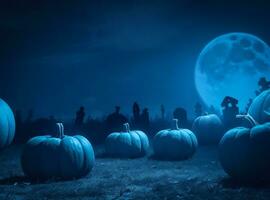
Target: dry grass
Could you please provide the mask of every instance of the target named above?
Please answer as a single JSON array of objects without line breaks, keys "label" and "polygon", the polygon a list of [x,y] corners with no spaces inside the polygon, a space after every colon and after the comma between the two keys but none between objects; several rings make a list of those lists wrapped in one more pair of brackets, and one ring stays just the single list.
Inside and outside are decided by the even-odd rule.
[{"label": "dry grass", "polygon": [[[98,156],[95,167],[92,172],[88,176],[78,180],[68,181],[57,181],[51,180],[45,183],[31,183],[22,173],[19,162],[19,158],[21,147],[14,146],[5,150],[0,153],[0,199],[16,200],[19,199],[75,199],[174,199],[184,199],[188,200],[211,199],[222,199],[226,200],[241,199],[270,199],[270,187],[267,185],[251,186],[253,185],[244,185],[233,181],[224,173],[219,164],[217,157],[217,149],[214,147],[201,147],[195,156],[190,160],[179,162],[159,161],[148,158],[129,160],[111,159]],[[102,152],[99,148],[95,152]]]}]

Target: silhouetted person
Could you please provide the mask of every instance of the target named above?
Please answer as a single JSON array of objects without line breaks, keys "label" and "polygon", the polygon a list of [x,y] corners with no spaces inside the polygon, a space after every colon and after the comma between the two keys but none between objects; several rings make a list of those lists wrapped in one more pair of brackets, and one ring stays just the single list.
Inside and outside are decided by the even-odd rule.
[{"label": "silhouetted person", "polygon": [[268,80],[264,77],[261,77],[258,82],[259,88],[260,86],[259,90],[255,91],[255,92],[257,96],[264,91],[270,89],[270,81],[266,81]]},{"label": "silhouetted person", "polygon": [[187,113],[185,109],[180,107],[179,107],[175,109],[173,113],[173,117],[176,119],[178,119],[179,125],[181,127],[188,128],[189,126],[188,120],[187,117]]},{"label": "silhouetted person", "polygon": [[124,115],[120,114],[120,107],[118,106],[115,107],[115,112],[109,115],[106,120],[106,126],[109,132],[120,131],[122,131],[123,124],[129,121],[127,119]]},{"label": "silhouetted person", "polygon": [[83,124],[85,115],[84,107],[82,105],[79,110],[76,112],[75,127],[76,128],[81,128]]},{"label": "silhouetted person", "polygon": [[147,130],[149,127],[150,122],[148,109],[146,108],[144,108],[142,113],[141,116],[141,120],[142,128],[145,130]]},{"label": "silhouetted person", "polygon": [[137,128],[139,126],[140,122],[140,108],[137,102],[136,101],[133,105],[133,116],[134,124]]},{"label": "silhouetted person", "polygon": [[164,120],[165,116],[165,108],[163,104],[160,106],[161,114],[161,119]]},{"label": "silhouetted person", "polygon": [[196,117],[197,117],[201,116],[203,112],[202,107],[202,106],[198,101],[195,105],[194,110],[195,108],[195,113]]},{"label": "silhouetted person", "polygon": [[225,127],[228,129],[235,127],[237,124],[237,120],[236,115],[240,114],[239,113],[239,109],[237,105],[238,104],[238,100],[232,97],[228,96],[226,96],[223,100],[221,104],[221,105],[223,108],[223,119]]}]

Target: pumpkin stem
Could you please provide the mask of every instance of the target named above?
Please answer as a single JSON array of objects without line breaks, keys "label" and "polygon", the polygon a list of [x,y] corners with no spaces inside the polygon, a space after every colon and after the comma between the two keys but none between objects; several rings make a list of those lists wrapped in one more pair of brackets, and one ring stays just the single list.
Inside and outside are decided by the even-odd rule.
[{"label": "pumpkin stem", "polygon": [[62,123],[56,123],[57,129],[57,137],[59,138],[63,138],[64,136],[64,127]]},{"label": "pumpkin stem", "polygon": [[125,132],[130,132],[130,128],[129,123],[127,123],[123,124],[124,133]]},{"label": "pumpkin stem", "polygon": [[178,130],[179,129],[178,124],[178,119],[174,118],[173,121],[172,125],[172,129],[174,129]]},{"label": "pumpkin stem", "polygon": [[64,136],[64,127],[63,123],[61,123],[62,133],[61,131],[62,135],[61,133],[61,138],[65,137]]},{"label": "pumpkin stem", "polygon": [[251,127],[255,126],[259,123],[257,122],[256,121],[251,115],[247,114],[248,115],[236,115],[236,118],[239,119],[244,119],[248,120],[249,124],[250,122]]}]

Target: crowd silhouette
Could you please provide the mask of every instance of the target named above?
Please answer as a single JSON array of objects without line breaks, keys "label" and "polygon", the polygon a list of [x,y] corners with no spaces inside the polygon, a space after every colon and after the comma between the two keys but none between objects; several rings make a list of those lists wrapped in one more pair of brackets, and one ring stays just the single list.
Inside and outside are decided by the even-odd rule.
[{"label": "crowd silhouette", "polygon": [[[180,128],[191,128],[194,118],[206,114],[218,114],[223,121],[223,123],[226,129],[232,128],[238,125],[239,121],[237,117],[240,113],[238,105],[238,100],[233,97],[225,96],[221,103],[222,113],[217,112],[220,109],[213,106],[204,109],[204,105],[198,101],[194,106],[194,117],[189,118],[186,110],[182,107],[176,107],[171,114],[166,112],[164,104],[160,105],[160,114],[155,118],[150,118],[150,114],[148,108],[144,107],[142,109],[138,102],[134,102],[132,106],[132,116],[128,117],[121,113],[121,106],[115,106],[115,111],[103,118],[94,118],[88,117],[86,121],[87,113],[82,105],[76,112],[74,120],[70,123],[66,122],[65,125],[70,132],[70,134],[81,134],[85,136],[94,143],[103,143],[108,134],[115,132],[122,132],[122,125],[128,121],[131,125],[132,129],[136,129],[144,131],[151,137],[160,130],[170,127],[170,122],[172,118],[178,119]],[[15,143],[23,143],[32,137],[39,135],[46,135],[54,133],[55,123],[62,121],[52,116],[34,119],[34,110],[29,110],[25,119],[23,119],[21,110],[16,110],[15,114],[16,126],[16,132]],[[258,82],[259,89],[254,92],[257,96],[262,92],[270,88],[270,82],[265,77],[261,77]],[[252,98],[250,98],[245,109],[241,114],[245,114],[252,102]]]}]

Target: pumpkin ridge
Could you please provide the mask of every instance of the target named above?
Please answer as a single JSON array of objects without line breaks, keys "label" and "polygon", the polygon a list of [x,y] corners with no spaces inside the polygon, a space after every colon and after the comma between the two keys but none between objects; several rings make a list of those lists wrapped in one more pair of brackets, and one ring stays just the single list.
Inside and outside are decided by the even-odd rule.
[{"label": "pumpkin ridge", "polygon": [[94,150],[91,144],[87,139],[87,138],[84,137],[80,135],[76,135],[75,137],[79,140],[83,148],[85,157],[84,162],[85,160],[85,169],[83,174],[81,175],[84,175],[90,172],[94,165],[95,161],[95,157],[94,154],[95,156]]},{"label": "pumpkin ridge", "polygon": [[5,110],[4,118],[6,119],[7,123],[7,134],[5,138],[5,142],[4,140],[3,145],[4,147],[8,145],[8,141],[9,133],[10,129],[9,131],[9,125],[8,118]]},{"label": "pumpkin ridge", "polygon": [[[38,154],[40,152],[40,148],[39,146],[41,141],[45,139],[45,136],[37,136],[35,137],[30,139],[26,144],[21,155],[21,165],[23,170],[26,175],[32,177],[36,178],[40,172],[40,165],[39,160],[37,161],[36,158],[37,156],[38,160],[40,157],[34,154]],[[34,169],[32,169],[33,167],[32,163],[30,163],[32,158],[34,158],[34,161],[33,161],[35,165]],[[34,150],[36,151],[33,151]]]},{"label": "pumpkin ridge", "polygon": [[[5,140],[2,140],[2,145],[0,140],[0,146],[1,144],[0,149],[2,146],[2,148],[7,146],[8,145],[9,129],[9,124],[6,110],[5,106],[6,107],[5,103],[1,98],[0,100],[0,109],[2,109],[3,114],[0,119],[0,121],[2,117],[2,121],[3,120],[5,121],[1,123],[5,126],[6,126],[6,130],[3,131],[2,136],[2,138]],[[3,133],[5,134],[3,137]]]},{"label": "pumpkin ridge", "polygon": [[[116,133],[117,135],[116,134],[116,139],[115,140],[119,143],[120,143],[119,139],[120,141],[119,137],[121,136],[121,133]],[[117,151],[113,153],[115,154],[119,154],[120,153],[119,150],[115,150]],[[117,149],[119,148],[115,148],[115,144],[114,146],[113,144],[114,150]]]},{"label": "pumpkin ridge", "polygon": [[[61,166],[62,170],[61,170],[63,178],[72,178],[77,177],[77,176],[80,171],[81,166],[75,163],[79,161],[80,161],[83,166],[83,161],[78,159],[81,157],[80,156],[80,152],[77,152],[76,150],[77,144],[82,144],[79,142],[76,143],[77,139],[71,136],[65,136],[65,138],[61,140],[61,142],[60,147],[62,151],[60,154],[63,155],[63,153],[67,155],[60,158],[62,158],[64,157],[65,161],[65,165],[63,165],[63,161],[61,162]],[[74,164],[76,164],[72,166],[68,166],[71,168],[67,169],[66,163],[67,165],[67,161],[69,165]],[[83,147],[81,146],[80,146],[82,151],[83,151]]]},{"label": "pumpkin ridge", "polygon": [[207,145],[218,144],[223,134],[223,126],[222,122],[219,117],[215,114],[208,114],[210,115],[205,115],[197,117],[194,121],[192,127],[192,133],[196,136],[198,144],[203,145]]},{"label": "pumpkin ridge", "polygon": [[[265,96],[263,103],[263,108],[265,108],[265,105],[267,101],[265,101],[269,98],[269,94],[268,97],[266,94],[266,98]],[[262,116],[263,112],[260,112],[260,119],[263,121],[265,121],[265,119],[262,119]]]},{"label": "pumpkin ridge", "polygon": [[[12,141],[15,135],[15,123],[16,123],[15,120],[13,113],[10,107],[5,103],[6,105],[5,104],[7,114],[8,124],[8,134],[9,132],[7,142],[8,142],[7,145],[9,145]],[[13,125],[14,123],[14,129],[13,127],[12,123]],[[13,123],[11,122],[12,120],[13,122]],[[13,128],[14,130],[12,130]]]},{"label": "pumpkin ridge", "polygon": [[115,148],[118,149],[118,150],[116,154],[120,154],[120,157],[125,157],[126,152],[129,151],[129,146],[132,145],[131,137],[129,133],[130,132],[123,132],[119,133],[119,134],[117,138],[118,143],[120,144],[122,143],[121,138],[121,137],[125,137],[121,135],[125,134],[127,138],[126,138],[128,142],[126,142],[125,147],[127,149],[123,149],[126,151],[121,151],[121,150],[117,148],[119,147]]},{"label": "pumpkin ridge", "polygon": [[[45,139],[40,142],[39,145],[41,145],[43,148],[41,155],[41,160],[46,160],[47,156],[48,158],[48,153],[44,152],[48,150],[46,149],[50,147],[49,143],[50,144],[49,140],[58,139],[58,138],[53,137],[49,137]],[[57,170],[56,174],[53,174],[53,178],[57,177],[57,175],[60,171],[60,162],[59,155],[60,149],[59,147],[61,142],[61,138],[59,142],[59,143],[56,147],[57,155],[52,155],[58,157],[57,161],[49,164],[56,165],[56,167],[55,167]],[[51,151],[50,153],[52,153]],[[44,171],[44,168],[43,169]]]},{"label": "pumpkin ridge", "polygon": [[236,178],[240,180],[249,181],[254,180],[259,181],[263,180],[264,181],[269,180],[270,176],[269,170],[270,162],[269,160],[264,158],[269,158],[269,144],[270,140],[269,136],[270,124],[264,124],[262,125],[257,125],[251,128],[238,127],[227,131],[222,140],[219,147],[220,158],[221,165],[226,173],[232,177]]},{"label": "pumpkin ridge", "polygon": [[[263,110],[263,108],[265,105],[267,94],[270,91],[268,90],[263,92],[258,96],[257,96],[251,105],[249,109],[248,113],[250,113],[254,115],[254,118],[258,117],[257,121],[260,123],[262,123],[262,114],[261,110]],[[261,101],[261,103],[257,103],[259,102]]]},{"label": "pumpkin ridge", "polygon": [[[159,131],[155,136],[153,142],[153,146],[155,155],[160,159],[171,160],[184,160],[190,158],[195,153],[196,149],[195,140],[196,136],[192,137],[193,136],[189,133],[193,133],[190,130],[181,128],[176,128],[171,129],[167,129]],[[173,123],[176,124],[176,120],[173,120]]]},{"label": "pumpkin ridge", "polygon": [[136,131],[134,131],[139,138],[140,144],[140,153],[143,153],[143,149],[142,138],[140,134]]},{"label": "pumpkin ridge", "polygon": [[[239,129],[241,128],[237,129],[237,133],[235,135],[233,140],[233,144],[235,144],[235,143],[238,139],[238,138],[240,135],[241,131],[245,130],[244,129],[244,128]],[[231,155],[231,157],[234,163],[237,162],[238,158],[237,159],[238,155],[234,153],[234,154]],[[250,138],[250,133],[249,136]]]},{"label": "pumpkin ridge", "polygon": [[127,123],[123,125],[124,129],[124,131],[109,134],[106,139],[106,143],[105,148],[107,154],[113,156],[113,157],[128,158],[133,158],[140,157],[144,156],[146,151],[149,146],[149,143],[147,135],[143,132],[139,130],[130,130]]},{"label": "pumpkin ridge", "polygon": [[143,135],[144,133],[140,131],[136,131],[137,134],[139,135],[141,143],[141,154],[143,154],[147,152],[147,148],[149,147],[149,143],[147,135],[146,134],[147,140],[148,141],[145,141],[147,143],[144,144],[144,138],[145,139]]},{"label": "pumpkin ridge", "polygon": [[[57,124],[59,135],[58,133],[58,137],[54,137],[55,134],[48,136],[37,136],[32,138],[27,142],[25,147],[21,155],[21,165],[24,173],[32,179],[41,179],[47,180],[51,178],[58,178],[65,179],[78,178],[82,176],[87,174],[92,168],[94,164],[94,153],[90,142],[85,138],[85,140],[80,140],[79,136],[74,137],[72,136],[66,136],[62,139],[63,133],[63,124]],[[89,165],[85,162],[89,160]],[[90,156],[87,156],[87,151]],[[84,138],[83,136],[80,137]]]},{"label": "pumpkin ridge", "polygon": [[[3,137],[4,140],[1,140],[0,138],[0,145],[1,147],[5,147],[6,145],[6,134],[4,130],[4,133],[1,133],[2,131],[0,133],[1,134],[0,137]],[[4,109],[3,109],[1,110],[0,111],[0,115],[2,111],[3,113],[2,117],[3,115],[3,117],[1,121],[0,124],[1,129],[3,129],[1,125],[2,123],[4,127],[6,124],[6,123],[2,121],[2,120],[6,121],[5,118],[6,120],[5,114],[6,114]],[[3,101],[4,100],[0,99],[0,108],[4,106]]]},{"label": "pumpkin ridge", "polygon": [[[187,129],[183,129],[183,131],[185,134],[185,135],[188,139],[192,147],[191,149],[190,147],[188,154],[189,152],[189,154],[193,152],[193,147],[192,138],[191,138],[188,130]],[[184,139],[182,135],[181,137],[183,139]]]},{"label": "pumpkin ridge", "polygon": [[197,139],[193,137],[195,136],[195,135],[187,129],[186,130],[188,131],[186,131],[190,139],[192,146],[192,153],[196,152],[195,151],[196,146],[197,148]]},{"label": "pumpkin ridge", "polygon": [[[260,109],[258,110],[262,110],[264,108],[267,96],[265,91],[265,94],[263,96],[263,100],[260,106]],[[262,112],[259,112],[259,120],[261,123],[262,119]]]},{"label": "pumpkin ridge", "polygon": [[[127,132],[128,137],[129,138],[128,141],[130,142],[128,144],[130,144],[130,145],[127,145],[128,148],[128,151],[131,151],[133,149],[132,146],[135,144],[132,137],[132,138],[131,131]],[[131,148],[130,148],[131,147]],[[125,153],[126,153],[126,152]]]},{"label": "pumpkin ridge", "polygon": [[[140,155],[142,147],[141,140],[140,136],[137,134],[137,131],[131,131],[130,134],[132,138],[132,141],[134,145],[134,147],[137,147],[137,144],[139,148],[138,149],[138,153],[139,151],[138,155],[139,153]],[[136,158],[135,153],[137,156],[137,152],[135,151],[134,150],[134,155]],[[136,150],[136,148],[133,149]]]},{"label": "pumpkin ridge", "polygon": [[6,114],[6,116],[5,114],[7,121],[8,124],[7,129],[7,133],[8,133],[5,146],[9,144],[10,136],[11,129],[10,126],[10,121],[8,115],[9,115],[8,111],[6,107],[6,105],[4,105],[5,109],[4,107]]},{"label": "pumpkin ridge", "polygon": [[77,140],[80,144],[82,148],[83,152],[83,162],[82,169],[78,170],[81,171],[81,170],[83,171],[79,174],[84,175],[84,172],[85,174],[87,169],[87,165],[86,161],[87,163],[86,159],[87,161],[86,157],[87,159],[86,153],[84,149],[83,145],[79,138],[76,136],[72,137]]}]

